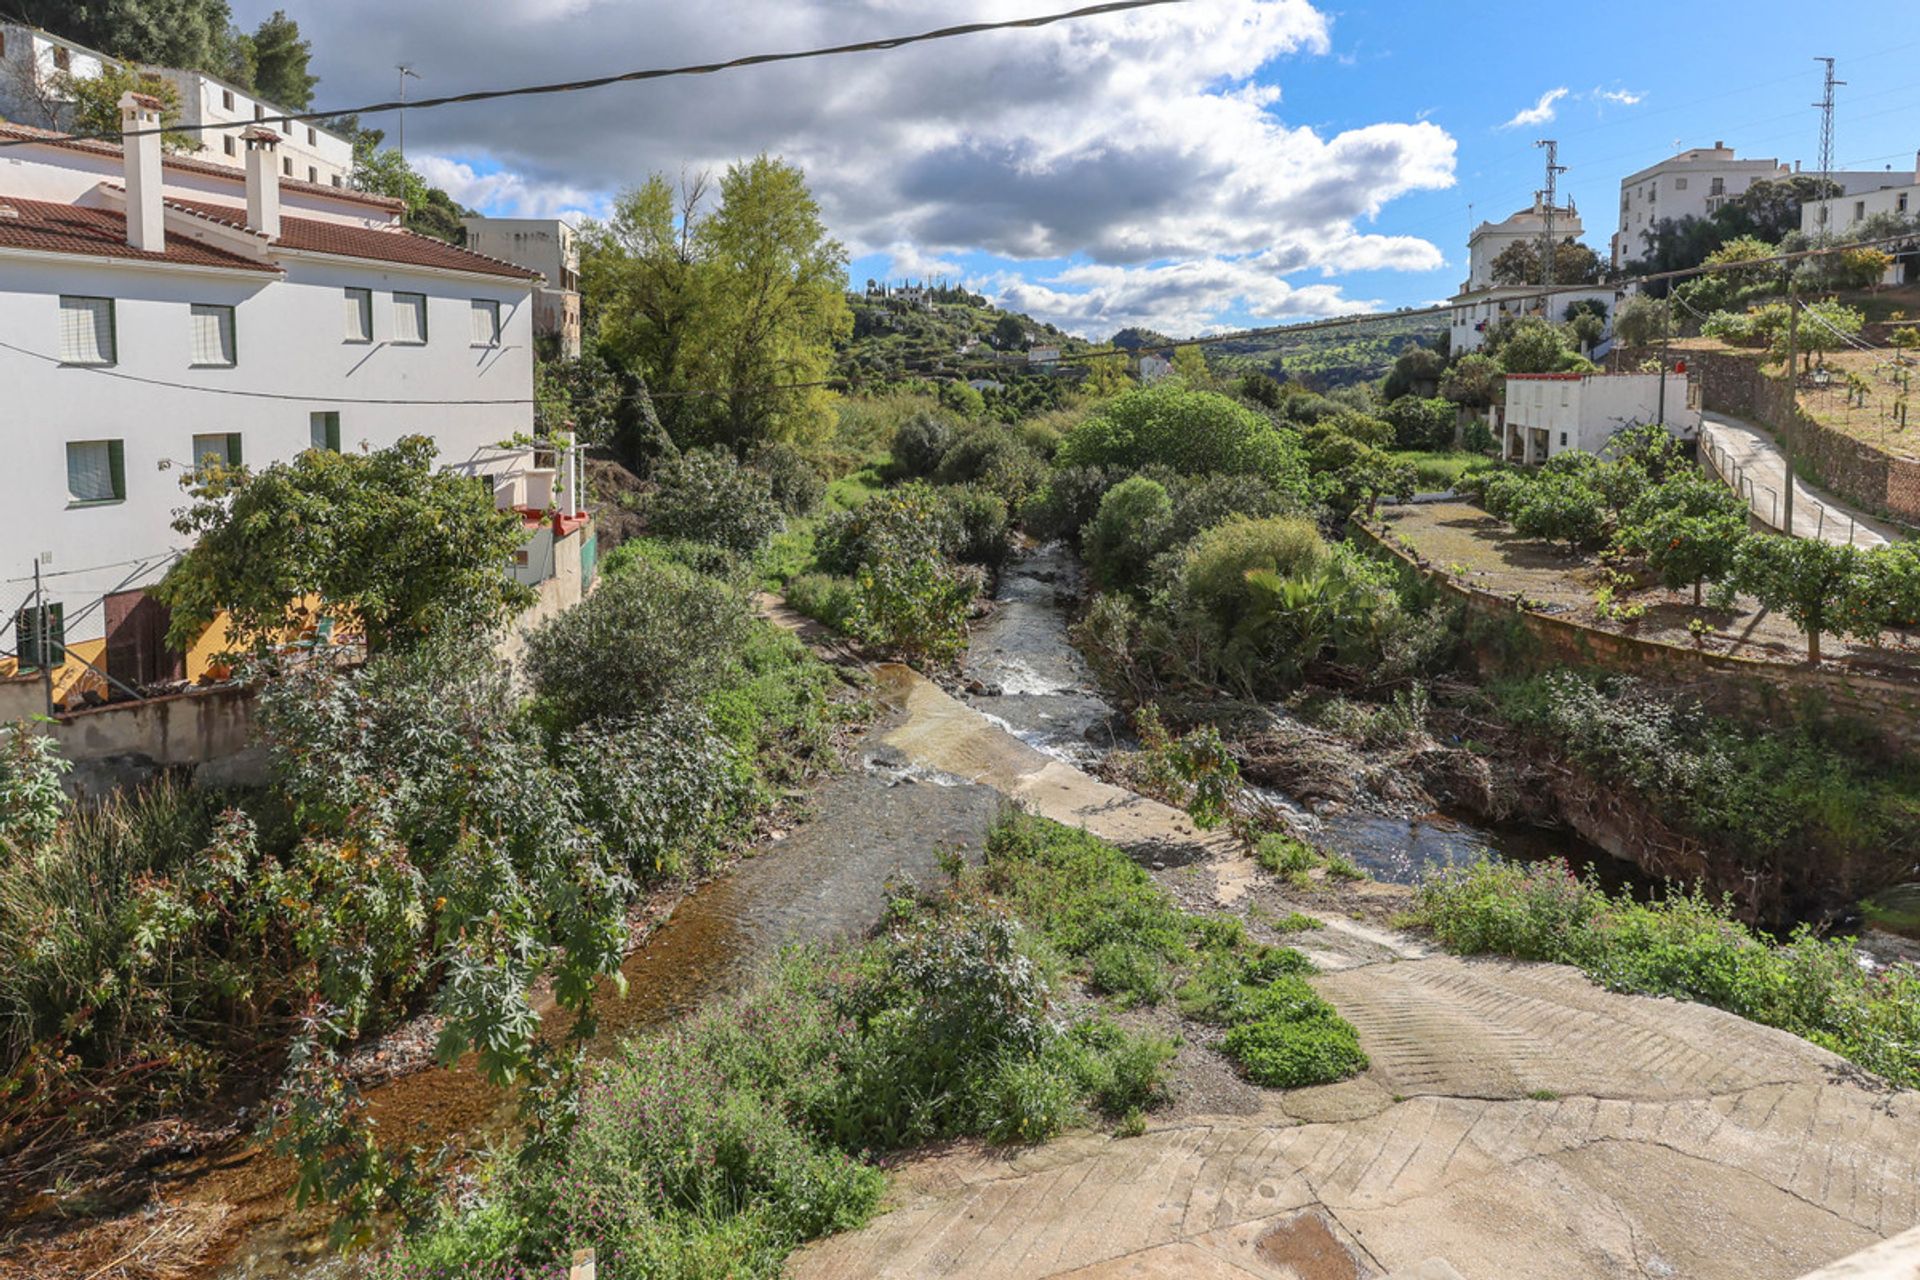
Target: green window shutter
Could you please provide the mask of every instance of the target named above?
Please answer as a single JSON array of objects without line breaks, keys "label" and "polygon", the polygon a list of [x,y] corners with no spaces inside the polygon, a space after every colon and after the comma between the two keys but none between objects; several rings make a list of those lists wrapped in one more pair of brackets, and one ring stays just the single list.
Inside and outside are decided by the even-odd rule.
[{"label": "green window shutter", "polygon": [[330,412],[327,416],[327,447],[334,452],[341,452],[341,431],[340,416],[338,412]]},{"label": "green window shutter", "polygon": [[227,461],[230,466],[237,467],[242,466],[242,436],[238,432],[227,435]]},{"label": "green window shutter", "polygon": [[124,441],[115,439],[108,442],[109,464],[113,497],[117,500],[124,500],[126,496],[124,449]]},{"label": "green window shutter", "polygon": [[[45,666],[60,666],[65,660],[63,604],[53,603],[42,608],[26,607],[17,612],[15,619],[17,661],[20,669],[38,670]],[[51,659],[43,659],[41,647],[43,615]]]}]

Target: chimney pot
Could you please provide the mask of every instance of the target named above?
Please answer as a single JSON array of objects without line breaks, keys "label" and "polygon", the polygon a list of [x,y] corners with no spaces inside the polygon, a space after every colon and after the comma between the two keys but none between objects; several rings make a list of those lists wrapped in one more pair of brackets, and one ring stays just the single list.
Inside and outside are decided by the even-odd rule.
[{"label": "chimney pot", "polygon": [[276,153],[280,135],[273,130],[256,127],[247,130],[243,135],[246,147],[246,185],[248,226],[271,240],[279,238],[281,230],[279,170]]},{"label": "chimney pot", "polygon": [[128,91],[120,99],[124,175],[127,198],[126,221],[128,243],[135,249],[158,253],[165,251],[161,141],[159,134],[164,104],[154,97]]}]

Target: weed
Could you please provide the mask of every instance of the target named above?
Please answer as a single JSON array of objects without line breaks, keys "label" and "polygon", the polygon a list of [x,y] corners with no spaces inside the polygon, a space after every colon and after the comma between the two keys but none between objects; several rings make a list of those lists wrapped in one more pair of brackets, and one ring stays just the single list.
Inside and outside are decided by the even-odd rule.
[{"label": "weed", "polygon": [[1560,1097],[1555,1091],[1543,1088],[1529,1091],[1526,1097],[1531,1100],[1544,1102],[1557,1101]]},{"label": "weed", "polygon": [[1273,926],[1278,933],[1302,932],[1322,929],[1326,927],[1323,920],[1297,912],[1292,912],[1276,921]]}]

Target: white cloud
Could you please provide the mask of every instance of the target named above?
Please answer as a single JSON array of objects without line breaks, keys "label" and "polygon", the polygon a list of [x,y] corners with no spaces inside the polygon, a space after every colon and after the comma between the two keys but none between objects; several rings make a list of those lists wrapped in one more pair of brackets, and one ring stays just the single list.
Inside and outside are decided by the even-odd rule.
[{"label": "white cloud", "polygon": [[1595,88],[1592,95],[1597,100],[1624,106],[1634,106],[1645,100],[1645,93],[1623,89],[1605,90]]},{"label": "white cloud", "polygon": [[1519,111],[1499,127],[1504,129],[1536,125],[1554,121],[1557,113],[1556,103],[1569,96],[1570,90],[1565,87],[1557,87],[1544,92],[1533,106]]},{"label": "white cloud", "polygon": [[[1455,140],[1432,121],[1385,120],[1331,133],[1287,122],[1279,86],[1289,59],[1330,53],[1330,19],[1307,0],[1191,0],[1179,5],[874,53],[536,98],[408,112],[407,137],[422,171],[464,203],[505,213],[591,212],[656,170],[674,176],[766,152],[803,165],[829,225],[853,254],[885,253],[914,274],[979,249],[1015,261],[1082,256],[1095,265],[1129,268],[1128,280],[1189,281],[1196,296],[1220,298],[1218,264],[1263,254],[1277,272],[1431,268],[1441,257],[1427,242],[1366,234],[1363,227],[1400,195],[1454,184]],[[419,96],[726,57],[762,49],[791,49],[1032,13],[1032,0],[715,0],[684,6],[648,0],[510,0],[496,21],[473,21],[471,0],[331,0],[299,15],[314,46],[323,109],[391,97],[391,64],[416,64]],[[281,0],[233,0],[242,26],[260,20]],[[1164,316],[1203,316],[1204,307],[1167,302]],[[1191,275],[1138,274],[1192,266]]]}]

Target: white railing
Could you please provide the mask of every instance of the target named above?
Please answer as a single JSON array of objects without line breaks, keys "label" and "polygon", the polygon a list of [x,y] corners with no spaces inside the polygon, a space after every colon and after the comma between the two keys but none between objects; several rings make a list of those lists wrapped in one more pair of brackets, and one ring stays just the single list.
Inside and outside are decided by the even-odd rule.
[{"label": "white railing", "polygon": [[[1781,495],[1776,487],[1759,483],[1746,473],[1744,465],[1714,437],[1703,431],[1700,437],[1704,455],[1711,470],[1747,504],[1754,517],[1773,530],[1792,533],[1782,527]],[[1815,540],[1827,540],[1826,526],[1830,518],[1835,527],[1833,541],[1840,542],[1842,512],[1830,512],[1823,501],[1802,495],[1802,500],[1817,510]],[[1856,518],[1850,513],[1845,513],[1845,544],[1854,544],[1859,531]]]}]

